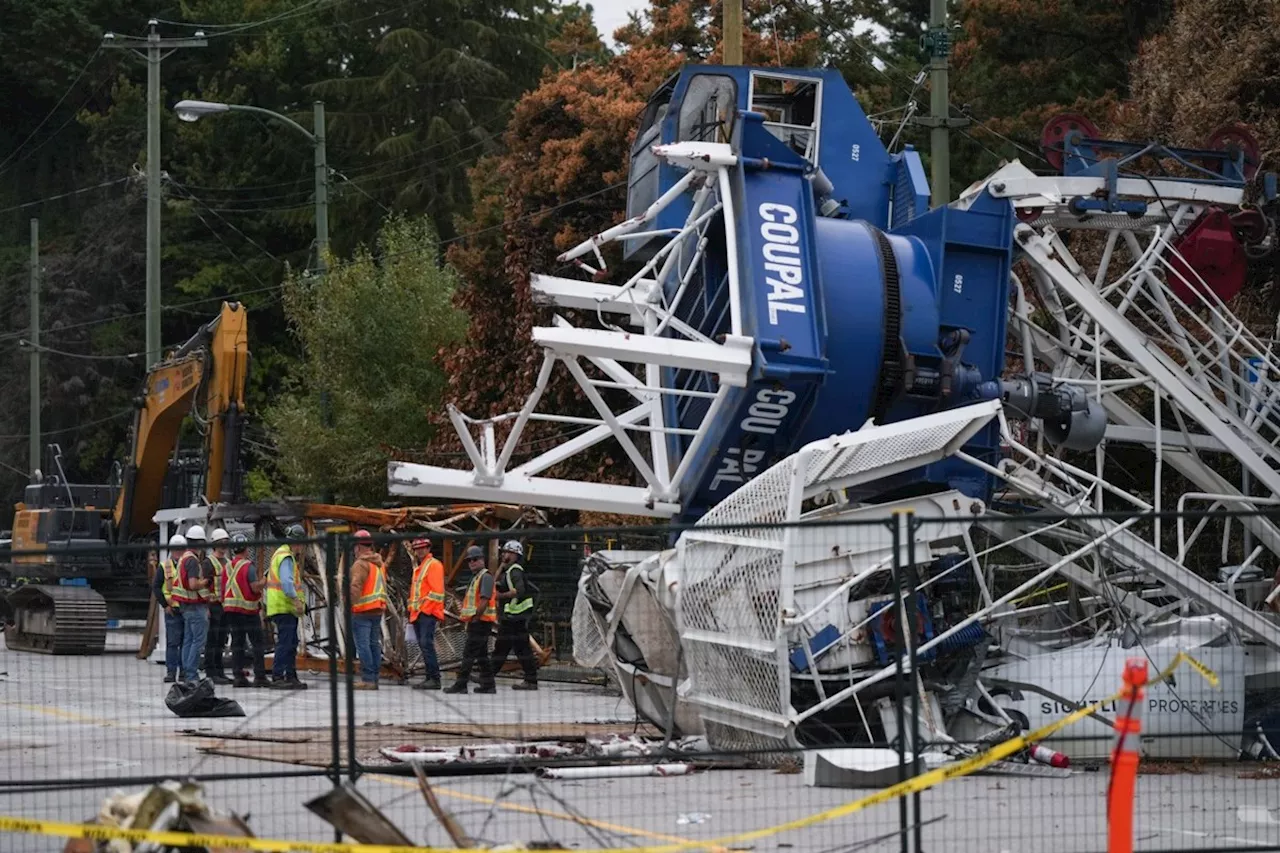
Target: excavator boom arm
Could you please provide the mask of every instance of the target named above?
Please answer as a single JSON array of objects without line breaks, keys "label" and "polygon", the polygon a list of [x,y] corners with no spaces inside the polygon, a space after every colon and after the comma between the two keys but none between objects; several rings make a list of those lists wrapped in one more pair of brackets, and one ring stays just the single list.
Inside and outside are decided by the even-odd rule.
[{"label": "excavator boom arm", "polygon": [[205,454],[206,466],[205,498],[211,503],[236,499],[238,492],[238,450],[245,409],[244,392],[248,366],[247,313],[238,303],[223,303],[220,314],[148,373],[135,422],[131,451],[114,514],[120,541],[152,529],[154,515],[161,505],[169,458],[176,447],[185,417],[192,412],[196,396],[202,394],[207,421]]}]

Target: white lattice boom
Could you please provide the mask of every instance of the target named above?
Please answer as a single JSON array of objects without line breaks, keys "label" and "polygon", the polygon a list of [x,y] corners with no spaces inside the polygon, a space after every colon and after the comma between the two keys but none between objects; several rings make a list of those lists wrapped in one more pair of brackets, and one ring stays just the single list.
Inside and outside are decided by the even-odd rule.
[{"label": "white lattice boom", "polygon": [[[559,256],[593,277],[605,269],[601,245],[657,235],[671,238],[621,286],[535,274],[530,283],[535,302],[554,308],[572,310],[602,327],[575,326],[558,313],[550,326],[534,327],[533,338],[546,354],[533,392],[521,410],[492,418],[472,419],[450,407],[450,417],[473,467],[467,471],[401,462],[388,463],[388,488],[392,495],[471,500],[498,500],[542,506],[663,517],[679,514],[691,461],[697,457],[731,389],[745,387],[753,364],[754,339],[743,334],[740,283],[734,265],[738,250],[728,193],[737,157],[726,144],[680,143],[655,149],[655,154],[688,172],[644,212],[593,237]],[[712,338],[680,319],[680,306],[708,248],[710,228],[718,228],[730,268],[726,284],[729,306],[727,332]],[[643,486],[623,486],[542,476],[548,470],[609,438],[617,443]],[[553,369],[566,368],[598,415],[590,419],[537,409]],[[589,429],[515,466],[513,461],[530,420],[585,427]],[[700,423],[671,424],[663,403],[673,398],[699,398],[709,402]],[[692,203],[683,228],[646,230],[664,209],[691,196]],[[695,377],[679,388],[667,383],[672,370]],[[496,427],[510,423],[510,430],[499,448]],[[669,440],[675,436],[688,438],[680,453]],[[618,396],[625,397],[628,409],[616,406]],[[598,269],[582,261],[594,255]]]},{"label": "white lattice boom", "polygon": [[[698,707],[713,742],[742,744],[753,739],[788,741],[797,718],[791,703],[791,651],[818,630],[834,624],[843,639],[826,664],[839,667],[855,663],[864,650],[849,639],[862,615],[838,594],[860,569],[885,570],[892,564],[892,530],[855,522],[883,518],[894,509],[912,509],[926,516],[972,516],[975,503],[953,492],[930,498],[817,515],[814,524],[801,524],[804,500],[933,463],[953,453],[1000,412],[998,402],[987,402],[896,424],[874,427],[813,443],[764,472],[712,510],[677,542],[681,579],[676,589],[680,637],[690,678],[688,701]],[[959,530],[935,525],[922,535],[933,538],[959,536]],[[921,539],[916,557],[926,560],[927,542]]]}]

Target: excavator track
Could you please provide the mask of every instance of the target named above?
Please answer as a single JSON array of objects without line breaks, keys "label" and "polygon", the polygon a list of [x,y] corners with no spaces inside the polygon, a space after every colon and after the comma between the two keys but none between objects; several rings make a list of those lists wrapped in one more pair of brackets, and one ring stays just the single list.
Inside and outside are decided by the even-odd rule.
[{"label": "excavator track", "polygon": [[25,585],[10,593],[8,601],[14,622],[3,631],[8,649],[57,655],[94,655],[104,653],[107,627],[107,608],[105,599],[89,587],[43,585]]}]

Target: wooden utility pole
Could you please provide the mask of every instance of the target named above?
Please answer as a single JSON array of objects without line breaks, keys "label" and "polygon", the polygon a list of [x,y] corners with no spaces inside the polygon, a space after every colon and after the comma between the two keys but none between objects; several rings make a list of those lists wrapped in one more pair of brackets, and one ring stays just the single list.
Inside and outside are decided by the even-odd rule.
[{"label": "wooden utility pole", "polygon": [[208,43],[198,31],[195,38],[162,39],[158,32],[158,21],[153,19],[149,21],[149,33],[146,38],[124,37],[109,33],[104,34],[103,48],[134,50],[148,62],[147,111],[147,158],[146,169],[147,191],[146,269],[146,367],[153,365],[161,359],[161,277],[160,273],[161,229],[161,132],[161,104],[160,67],[163,59],[179,48],[207,47]]},{"label": "wooden utility pole", "polygon": [[39,220],[33,217],[30,222],[29,328],[30,359],[29,392],[29,473],[32,477],[41,464],[41,385],[39,275]]},{"label": "wooden utility pole", "polygon": [[917,118],[916,123],[930,128],[931,200],[933,208],[944,205],[950,201],[950,170],[949,141],[951,129],[967,126],[970,122],[965,118],[951,118],[949,112],[950,103],[949,88],[949,56],[951,44],[950,30],[947,19],[947,0],[930,0],[930,29],[923,38],[924,46],[928,52],[931,94],[930,116]]},{"label": "wooden utility pole", "polygon": [[723,65],[743,65],[743,11],[742,0],[723,0]]}]

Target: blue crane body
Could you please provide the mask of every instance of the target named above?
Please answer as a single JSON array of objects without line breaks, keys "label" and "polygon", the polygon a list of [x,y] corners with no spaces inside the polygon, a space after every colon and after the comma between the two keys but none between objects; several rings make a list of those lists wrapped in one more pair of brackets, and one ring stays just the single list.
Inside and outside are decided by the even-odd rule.
[{"label": "blue crane body", "polygon": [[[871,417],[880,423],[902,420],[990,396],[1005,367],[1005,337],[1014,218],[1009,204],[984,196],[967,209],[930,209],[921,157],[913,150],[890,155],[838,71],[702,66],[687,68],[666,84],[651,100],[636,141],[629,181],[628,214],[637,215],[677,183],[685,172],[654,155],[654,145],[693,141],[732,142],[740,160],[732,175],[738,274],[742,293],[742,334],[754,339],[753,367],[747,387],[733,389],[690,464],[691,486],[682,497],[682,517],[697,518],[757,474],[809,441],[857,429]],[[730,332],[727,247],[712,246],[679,305],[680,318],[713,340]],[[984,499],[991,489],[990,476],[971,465],[949,459],[877,484],[879,494],[926,484],[944,484]],[[697,428],[710,405],[705,398],[679,397],[668,400],[667,416],[679,427]],[[999,453],[998,427],[993,423],[964,448],[975,457],[991,460]],[[712,391],[706,374],[668,369],[666,383],[685,390]],[[659,214],[655,230],[683,226],[692,204],[691,193]],[[628,246],[629,258],[649,258],[663,243],[658,237]],[[668,439],[673,455],[680,457],[691,442],[686,435]]]}]

